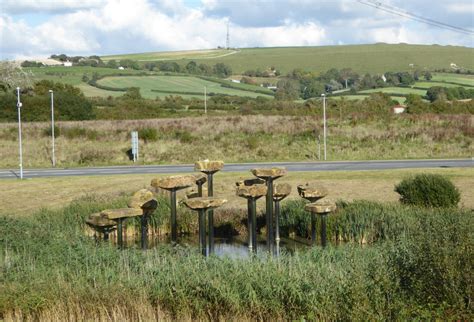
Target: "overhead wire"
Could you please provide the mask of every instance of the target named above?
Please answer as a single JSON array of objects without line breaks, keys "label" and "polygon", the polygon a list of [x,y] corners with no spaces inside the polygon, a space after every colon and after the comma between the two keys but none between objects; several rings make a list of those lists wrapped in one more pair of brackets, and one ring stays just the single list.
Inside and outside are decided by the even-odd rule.
[{"label": "overhead wire", "polygon": [[451,31],[457,32],[469,35],[474,35],[474,31],[464,28],[445,23],[421,16],[390,5],[387,5],[379,1],[369,0],[355,0],[360,3],[374,8],[383,11],[402,17],[441,28],[450,30]]}]

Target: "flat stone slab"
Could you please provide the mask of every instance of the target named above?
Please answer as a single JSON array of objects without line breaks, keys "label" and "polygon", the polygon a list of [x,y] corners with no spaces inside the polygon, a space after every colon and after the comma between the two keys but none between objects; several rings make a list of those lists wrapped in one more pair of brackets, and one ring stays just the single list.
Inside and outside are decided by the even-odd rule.
[{"label": "flat stone slab", "polygon": [[281,183],[274,185],[273,198],[276,201],[280,201],[287,197],[291,192],[291,187],[289,184],[285,183]]},{"label": "flat stone slab", "polygon": [[285,175],[287,174],[287,170],[284,168],[275,167],[273,168],[256,168],[251,170],[252,174],[259,178],[265,179],[267,178],[271,178],[275,179]]},{"label": "flat stone slab", "polygon": [[108,219],[113,220],[124,218],[140,216],[144,213],[141,209],[133,208],[120,208],[118,209],[107,209],[100,212],[101,216]]},{"label": "flat stone slab", "polygon": [[195,184],[196,180],[194,175],[178,175],[174,176],[170,176],[162,178],[158,178],[152,179],[151,184],[152,187],[155,187],[168,190],[178,190],[189,187]]},{"label": "flat stone slab", "polygon": [[[195,198],[200,197],[198,193],[198,189],[192,189],[186,192],[186,197],[189,198]],[[203,197],[206,196],[207,196],[208,192],[207,193],[207,188],[203,187],[202,189],[202,193]]]},{"label": "flat stone slab", "polygon": [[199,174],[194,174],[195,180],[195,182],[197,185],[206,183],[207,179],[207,175],[206,175],[203,173],[197,173]]},{"label": "flat stone slab", "polygon": [[154,194],[150,191],[147,189],[140,189],[132,195],[132,196],[128,203],[128,207],[133,208],[141,208],[150,201],[154,199]]},{"label": "flat stone slab", "polygon": [[111,228],[117,225],[115,221],[105,218],[101,216],[101,213],[94,213],[87,219],[86,220],[86,224],[95,228],[95,227],[106,228]]},{"label": "flat stone slab", "polygon": [[266,183],[265,180],[258,178],[252,178],[250,179],[246,179],[235,182],[237,187],[242,186],[250,186],[260,184],[264,184]]},{"label": "flat stone slab", "polygon": [[322,199],[312,203],[306,204],[305,206],[305,210],[308,211],[319,214],[326,214],[335,211],[337,207],[335,202],[329,199]]},{"label": "flat stone slab", "polygon": [[224,167],[224,162],[222,161],[213,161],[205,160],[203,161],[199,161],[195,162],[195,171],[198,171],[206,173],[211,173],[216,172],[220,170]]},{"label": "flat stone slab", "polygon": [[255,184],[253,185],[241,185],[237,186],[236,191],[236,195],[240,197],[247,198],[258,198],[266,195],[267,193],[267,189],[266,185],[262,184]]},{"label": "flat stone slab", "polygon": [[328,193],[327,189],[323,187],[306,183],[306,184],[302,185],[298,185],[297,188],[298,192],[301,197],[310,201],[311,202],[315,202],[320,199],[325,197]]},{"label": "flat stone slab", "polygon": [[212,197],[199,197],[197,198],[193,198],[185,200],[184,202],[187,207],[193,210],[202,210],[213,209],[221,206],[227,202],[227,200],[222,198]]}]

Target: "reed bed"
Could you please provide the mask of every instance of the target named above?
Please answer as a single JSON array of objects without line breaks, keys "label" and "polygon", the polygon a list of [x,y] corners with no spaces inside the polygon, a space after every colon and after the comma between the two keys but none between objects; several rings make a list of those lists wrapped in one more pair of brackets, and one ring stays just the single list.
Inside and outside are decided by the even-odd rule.
[{"label": "reed bed", "polygon": [[[292,254],[283,254],[278,258],[263,257],[235,260],[230,258],[212,257],[204,259],[194,247],[176,246],[161,246],[145,251],[132,247],[119,251],[111,244],[97,243],[85,231],[84,219],[91,213],[104,208],[124,206],[126,197],[110,200],[105,197],[87,196],[58,211],[43,209],[28,217],[0,217],[0,318],[7,320],[93,320],[202,319],[209,320],[297,319],[314,320],[453,319],[467,320],[472,317],[473,276],[471,271],[474,257],[472,253],[474,213],[463,209],[444,209],[434,210],[368,202],[339,203],[341,210],[330,219],[330,234],[347,240],[344,244],[323,249],[314,248]],[[296,224],[302,217],[296,204],[286,203],[284,207],[285,228]],[[365,240],[366,246],[360,246],[361,240]],[[233,216],[230,212],[221,216]]]}]

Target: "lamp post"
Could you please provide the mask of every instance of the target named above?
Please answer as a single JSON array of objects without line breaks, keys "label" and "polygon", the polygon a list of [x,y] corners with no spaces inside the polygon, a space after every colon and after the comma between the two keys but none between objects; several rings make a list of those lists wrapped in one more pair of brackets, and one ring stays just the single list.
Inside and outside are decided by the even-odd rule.
[{"label": "lamp post", "polygon": [[20,175],[20,179],[23,179],[23,173],[22,154],[22,139],[21,120],[21,110],[22,104],[20,101],[20,87],[17,87],[17,103],[18,117],[18,121],[19,141],[19,159]]},{"label": "lamp post", "polygon": [[326,127],[327,129],[326,122],[326,100],[324,92],[323,94],[321,94],[321,95],[323,99],[323,131],[324,149],[324,160],[326,161],[327,154],[326,145]]},{"label": "lamp post", "polygon": [[55,131],[54,124],[54,95],[53,90],[49,90],[49,91],[51,98],[51,121],[52,139],[52,165],[54,168],[56,164],[55,155],[55,134],[54,129]]}]

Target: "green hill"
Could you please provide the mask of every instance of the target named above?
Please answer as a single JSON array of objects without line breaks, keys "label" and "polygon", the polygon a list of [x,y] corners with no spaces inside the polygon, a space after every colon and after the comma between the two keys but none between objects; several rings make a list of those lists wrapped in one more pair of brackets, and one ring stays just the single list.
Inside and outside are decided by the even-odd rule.
[{"label": "green hill", "polygon": [[108,56],[101,57],[106,61],[112,59],[132,59],[144,62],[170,60],[183,64],[193,60],[200,63],[213,64],[220,62],[230,65],[235,73],[241,73],[247,70],[256,69],[264,70],[272,66],[284,73],[296,68],[321,72],[333,68],[341,69],[348,67],[360,73],[381,73],[387,71],[405,71],[415,68],[434,70],[435,69],[449,69],[451,63],[466,69],[474,70],[474,49],[466,47],[430,45],[386,44],[374,44],[370,45],[350,45],[307,47],[248,48],[237,50],[225,50],[221,49],[211,50],[171,52],[143,53]]}]

